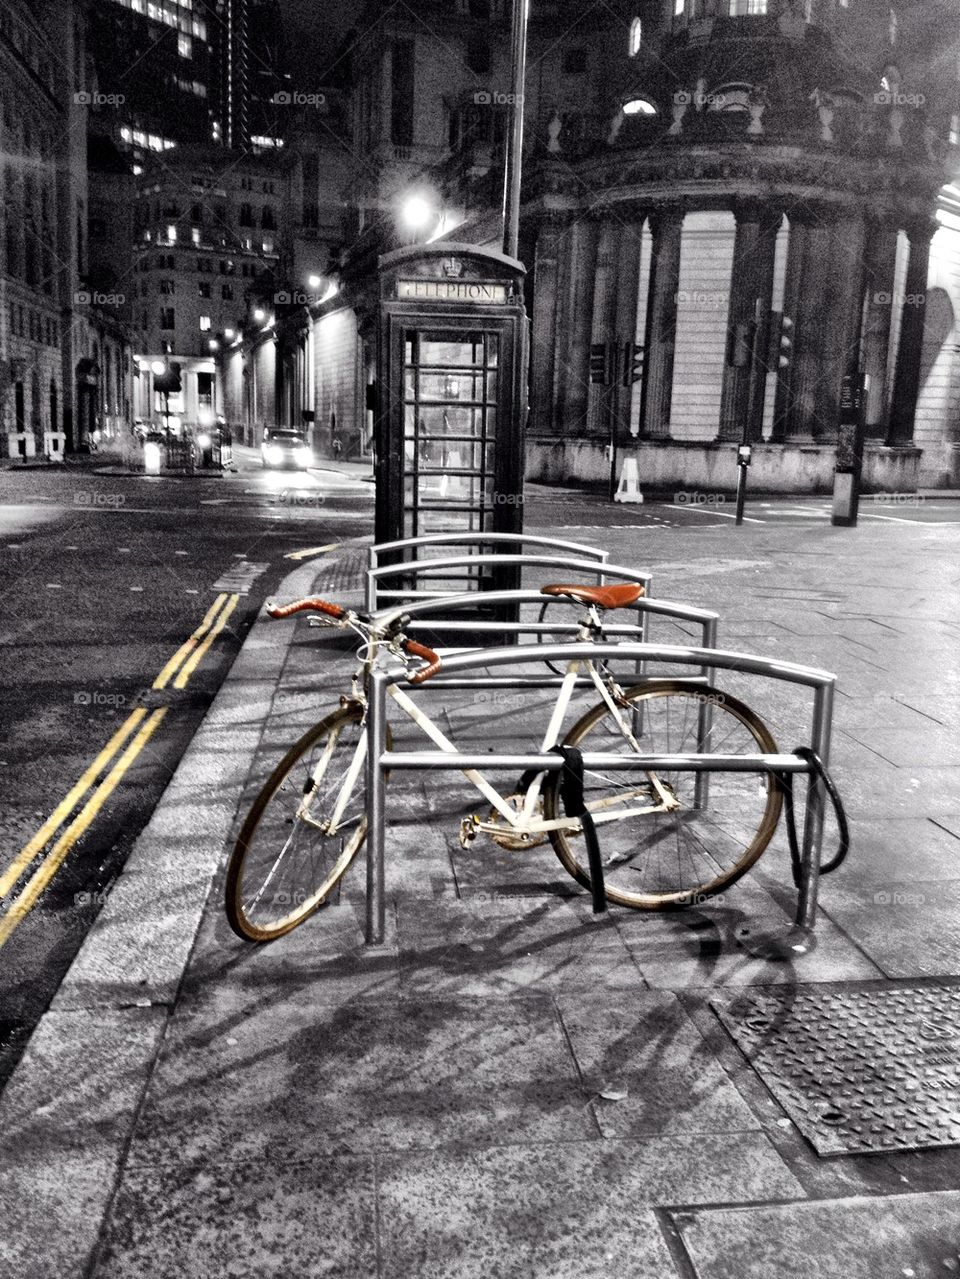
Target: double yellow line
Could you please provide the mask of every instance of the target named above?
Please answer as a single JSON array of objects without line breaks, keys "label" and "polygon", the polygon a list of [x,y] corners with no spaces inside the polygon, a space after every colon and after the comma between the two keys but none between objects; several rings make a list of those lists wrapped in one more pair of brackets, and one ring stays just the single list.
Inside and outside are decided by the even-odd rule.
[{"label": "double yellow line", "polygon": [[[105,803],[149,741],[167,713],[167,706],[151,710],[139,707],[133,710],[64,798],[0,877],[0,898],[5,898],[41,853],[42,859],[21,891],[0,917],[0,948],[32,908],[69,853],[90,826]],[[182,690],[236,609],[240,596],[222,593],[218,597],[194,632],[164,667],[151,686],[156,690],[166,689],[172,678],[174,689]],[[94,791],[45,854],[50,842],[92,786]],[[108,766],[110,771],[97,782]]]}]

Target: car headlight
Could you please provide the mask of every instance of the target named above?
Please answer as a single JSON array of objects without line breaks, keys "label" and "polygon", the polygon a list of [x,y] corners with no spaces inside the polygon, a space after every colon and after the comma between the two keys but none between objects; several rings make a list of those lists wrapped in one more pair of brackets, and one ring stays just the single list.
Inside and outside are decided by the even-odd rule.
[{"label": "car headlight", "polygon": [[274,444],[264,446],[264,456],[266,461],[272,465],[278,465],[282,464],[284,455],[282,448]]},{"label": "car headlight", "polygon": [[212,441],[210,435],[204,432],[199,435],[197,441],[198,444],[201,449],[205,449],[211,446]]},{"label": "car headlight", "polygon": [[308,467],[311,463],[313,459],[312,450],[307,446],[299,446],[294,451],[294,459],[296,464],[301,467]]}]

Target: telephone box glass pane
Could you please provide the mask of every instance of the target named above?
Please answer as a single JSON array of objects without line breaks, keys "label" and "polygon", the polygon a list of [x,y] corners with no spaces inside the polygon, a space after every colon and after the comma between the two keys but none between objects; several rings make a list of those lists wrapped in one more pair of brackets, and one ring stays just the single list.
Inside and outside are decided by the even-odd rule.
[{"label": "telephone box glass pane", "polygon": [[[481,531],[492,527],[495,498],[495,439],[498,422],[497,401],[500,334],[479,329],[465,332],[408,330],[404,336],[404,537],[435,531]],[[479,570],[467,570],[438,581],[438,589],[468,589],[477,579]]]}]

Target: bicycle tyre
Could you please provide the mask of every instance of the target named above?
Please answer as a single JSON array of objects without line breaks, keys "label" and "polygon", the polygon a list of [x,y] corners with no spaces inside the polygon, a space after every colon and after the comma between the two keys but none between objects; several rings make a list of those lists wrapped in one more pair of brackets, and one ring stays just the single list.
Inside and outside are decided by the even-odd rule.
[{"label": "bicycle tyre", "polygon": [[[715,895],[736,882],[757,861],[775,832],[782,806],[782,790],[773,774],[761,769],[740,773],[707,770],[710,801],[703,808],[689,802],[696,777],[692,772],[657,773],[684,805],[675,813],[651,813],[597,825],[608,901],[635,909],[657,911],[685,908]],[[740,700],[706,686],[667,680],[632,687],[624,693],[631,706],[642,711],[639,743],[649,750],[675,754],[695,751],[698,715],[690,712],[706,697],[711,698],[713,721],[705,749],[727,754],[776,753],[775,740],[758,716]],[[571,728],[563,743],[589,751],[612,751],[614,746],[602,741],[583,742],[605,727],[612,740],[630,749],[605,703],[598,704]],[[588,890],[591,884],[583,838],[562,829],[549,832],[556,854],[568,873]],[[585,797],[590,811],[619,784],[636,791],[636,777],[618,770],[605,777],[585,771]],[[546,819],[562,817],[559,771],[546,778],[542,792]],[[679,741],[664,712],[682,708]],[[745,838],[736,833],[742,826]]]},{"label": "bicycle tyre", "polygon": [[[322,803],[335,801],[363,730],[363,709],[357,705],[334,710],[311,728],[287,752],[270,775],[247,814],[228,863],[225,887],[225,908],[230,927],[243,939],[258,942],[273,940],[291,931],[327,902],[366,839],[365,774],[363,767],[352,789],[346,817],[349,834],[330,836],[299,819],[296,813],[328,746],[330,752],[317,781]],[[288,827],[296,827],[285,837],[278,855],[276,844]]]}]

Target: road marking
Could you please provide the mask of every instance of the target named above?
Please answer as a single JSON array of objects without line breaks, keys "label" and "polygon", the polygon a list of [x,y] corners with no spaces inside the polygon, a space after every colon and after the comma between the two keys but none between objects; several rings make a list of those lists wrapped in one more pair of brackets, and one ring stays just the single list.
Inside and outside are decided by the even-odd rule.
[{"label": "road marking", "polygon": [[177,550],[173,553],[177,556],[188,556],[189,552],[185,550]]},{"label": "road marking", "polygon": [[343,544],[335,543],[322,546],[310,548],[285,554],[284,558],[295,561],[303,560],[311,557],[338,549]]},{"label": "road marking", "polygon": [[181,646],[164,667],[152,685],[152,689],[163,689],[182,664],[191,654],[207,632],[217,614],[228,598],[226,594],[222,592],[208,610],[202,621],[192,634]]},{"label": "road marking", "polygon": [[[23,847],[9,867],[0,876],[0,899],[8,895],[29,866],[47,845],[91,787],[95,788],[86,803],[43,859],[31,878],[5,914],[0,915],[0,947],[32,907],[74,845],[91,824],[107,799],[160,724],[168,708],[162,707],[150,712],[145,707],[136,707],[34,835]],[[184,687],[239,602],[239,596],[221,594],[210,608],[199,626],[160,672],[152,687],[163,689],[183,661],[187,660],[174,685],[178,690]],[[97,779],[136,730],[136,735],[106,777],[97,785]]]},{"label": "road marking", "polygon": [[[704,509],[697,505],[689,505],[685,503],[678,506],[678,510],[688,511],[706,516],[732,519],[736,518],[735,514],[723,512],[715,509]],[[766,520],[743,516],[743,522],[762,523]]]},{"label": "road marking", "polygon": [[241,561],[226,571],[213,585],[211,589],[219,591],[234,592],[240,594],[247,594],[256,578],[263,574],[270,567],[268,562],[250,562],[241,557]]},{"label": "road marking", "polygon": [[129,588],[131,592],[142,592],[145,588],[141,585],[134,585]]},{"label": "road marking", "polygon": [[222,631],[227,621],[236,608],[240,597],[234,593],[203,641],[190,658],[186,662],[175,679],[173,686],[176,689],[183,689],[198,665],[217,637]]},{"label": "road marking", "polygon": [[46,585],[47,589],[63,589],[61,584],[57,583],[47,583]]},{"label": "road marking", "polygon": [[141,707],[132,711],[80,778],[36,833],[20,851],[12,863],[0,877],[0,897],[6,897],[25,869],[46,844],[58,828],[68,817],[82,797],[113,758],[132,732],[147,715],[147,710]]},{"label": "road marking", "polygon": [[163,719],[168,708],[164,707],[151,712],[108,775],[95,791],[74,820],[66,829],[5,914],[0,917],[0,947],[2,947],[19,924],[25,918],[68,854],[89,827],[130,766],[137,758]]}]

